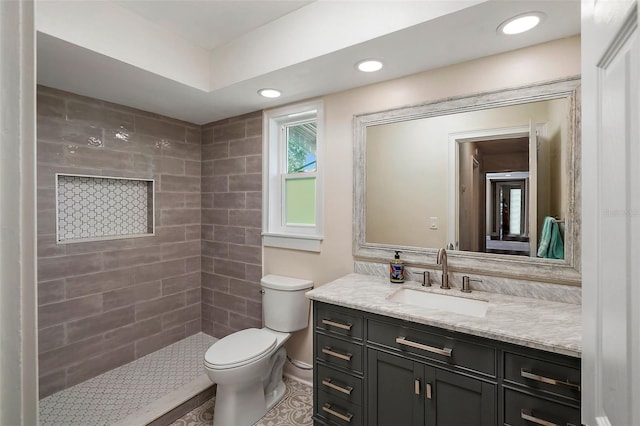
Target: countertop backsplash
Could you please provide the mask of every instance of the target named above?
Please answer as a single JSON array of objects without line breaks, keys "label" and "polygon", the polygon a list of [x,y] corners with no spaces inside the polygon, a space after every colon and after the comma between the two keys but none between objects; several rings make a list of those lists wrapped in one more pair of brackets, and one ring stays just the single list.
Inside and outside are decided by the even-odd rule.
[{"label": "countertop backsplash", "polygon": [[[581,305],[581,287],[538,282],[508,278],[472,274],[463,272],[455,272],[449,271],[450,280],[449,284],[453,288],[461,288],[462,276],[467,275],[472,279],[479,279],[483,282],[472,281],[471,285],[472,289],[521,297],[525,297]],[[354,273],[385,277],[389,277],[389,263],[354,261]],[[422,271],[429,271],[432,285],[441,285],[441,270],[408,266],[405,269],[405,280],[410,281],[422,282]]]}]

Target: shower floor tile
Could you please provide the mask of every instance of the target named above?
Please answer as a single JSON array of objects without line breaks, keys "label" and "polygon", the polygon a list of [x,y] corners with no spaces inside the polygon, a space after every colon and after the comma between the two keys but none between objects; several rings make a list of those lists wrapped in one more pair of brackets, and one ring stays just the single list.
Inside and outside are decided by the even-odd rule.
[{"label": "shower floor tile", "polygon": [[198,333],[132,362],[45,398],[40,401],[40,426],[95,425],[112,425],[126,418],[130,419],[135,418],[135,414],[154,402],[170,393],[175,392],[198,379],[202,382],[202,376],[206,376],[203,365],[203,356],[206,351],[217,339],[203,333]]}]

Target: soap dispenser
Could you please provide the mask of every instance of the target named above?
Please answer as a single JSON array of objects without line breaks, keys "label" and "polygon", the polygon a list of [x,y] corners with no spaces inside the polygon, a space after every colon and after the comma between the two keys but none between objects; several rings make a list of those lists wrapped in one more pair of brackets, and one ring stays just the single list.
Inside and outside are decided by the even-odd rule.
[{"label": "soap dispenser", "polygon": [[390,263],[390,283],[404,283],[404,262],[400,259],[400,255],[401,251],[395,251],[394,259]]}]

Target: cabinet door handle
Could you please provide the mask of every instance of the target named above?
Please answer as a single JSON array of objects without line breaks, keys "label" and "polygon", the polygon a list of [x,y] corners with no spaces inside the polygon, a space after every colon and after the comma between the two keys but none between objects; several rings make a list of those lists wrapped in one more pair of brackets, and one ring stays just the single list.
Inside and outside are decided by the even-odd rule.
[{"label": "cabinet door handle", "polygon": [[352,327],[352,324],[348,323],[342,323],[334,321],[327,319],[322,319],[322,324],[350,331]]},{"label": "cabinet door handle", "polygon": [[353,391],[353,387],[349,386],[344,387],[334,384],[330,378],[326,378],[322,380],[322,384],[337,391],[341,392],[347,395],[351,395],[352,391]]},{"label": "cabinet door handle", "polygon": [[427,383],[426,386],[426,398],[430,400],[432,399],[432,385],[429,383]]},{"label": "cabinet door handle", "polygon": [[407,346],[419,349],[433,353],[449,357],[452,355],[452,349],[446,347],[442,348],[442,349],[426,345],[408,340],[404,337],[398,337],[395,339],[396,343]]},{"label": "cabinet door handle", "polygon": [[322,408],[322,410],[342,420],[347,422],[351,422],[352,417],[353,419],[353,414],[346,412],[345,414],[335,411],[330,403],[325,403]]},{"label": "cabinet door handle", "polygon": [[327,346],[322,349],[323,353],[346,361],[351,361],[353,355],[351,353],[347,353],[345,354],[334,351],[331,347]]},{"label": "cabinet door handle", "polygon": [[417,396],[418,395],[420,394],[420,390],[421,386],[420,385],[420,381],[419,379],[415,379],[414,384],[414,392]]},{"label": "cabinet door handle", "polygon": [[564,386],[573,389],[577,391],[581,391],[581,386],[577,384],[569,382],[568,380],[564,381],[550,378],[544,376],[538,375],[524,369],[521,369],[521,377],[534,380],[548,384],[559,386]]},{"label": "cabinet door handle", "polygon": [[523,419],[542,426],[559,426],[558,424],[538,418],[533,416],[531,412],[531,411],[525,409],[521,409],[521,418]]}]

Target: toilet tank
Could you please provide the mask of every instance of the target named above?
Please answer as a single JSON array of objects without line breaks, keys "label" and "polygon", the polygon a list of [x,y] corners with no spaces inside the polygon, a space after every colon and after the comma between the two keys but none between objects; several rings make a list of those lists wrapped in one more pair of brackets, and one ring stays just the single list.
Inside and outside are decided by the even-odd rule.
[{"label": "toilet tank", "polygon": [[270,329],[282,332],[291,332],[306,328],[308,324],[310,302],[305,296],[305,292],[313,288],[313,281],[276,275],[267,275],[262,278],[261,283],[263,294],[263,312],[264,326]]}]

